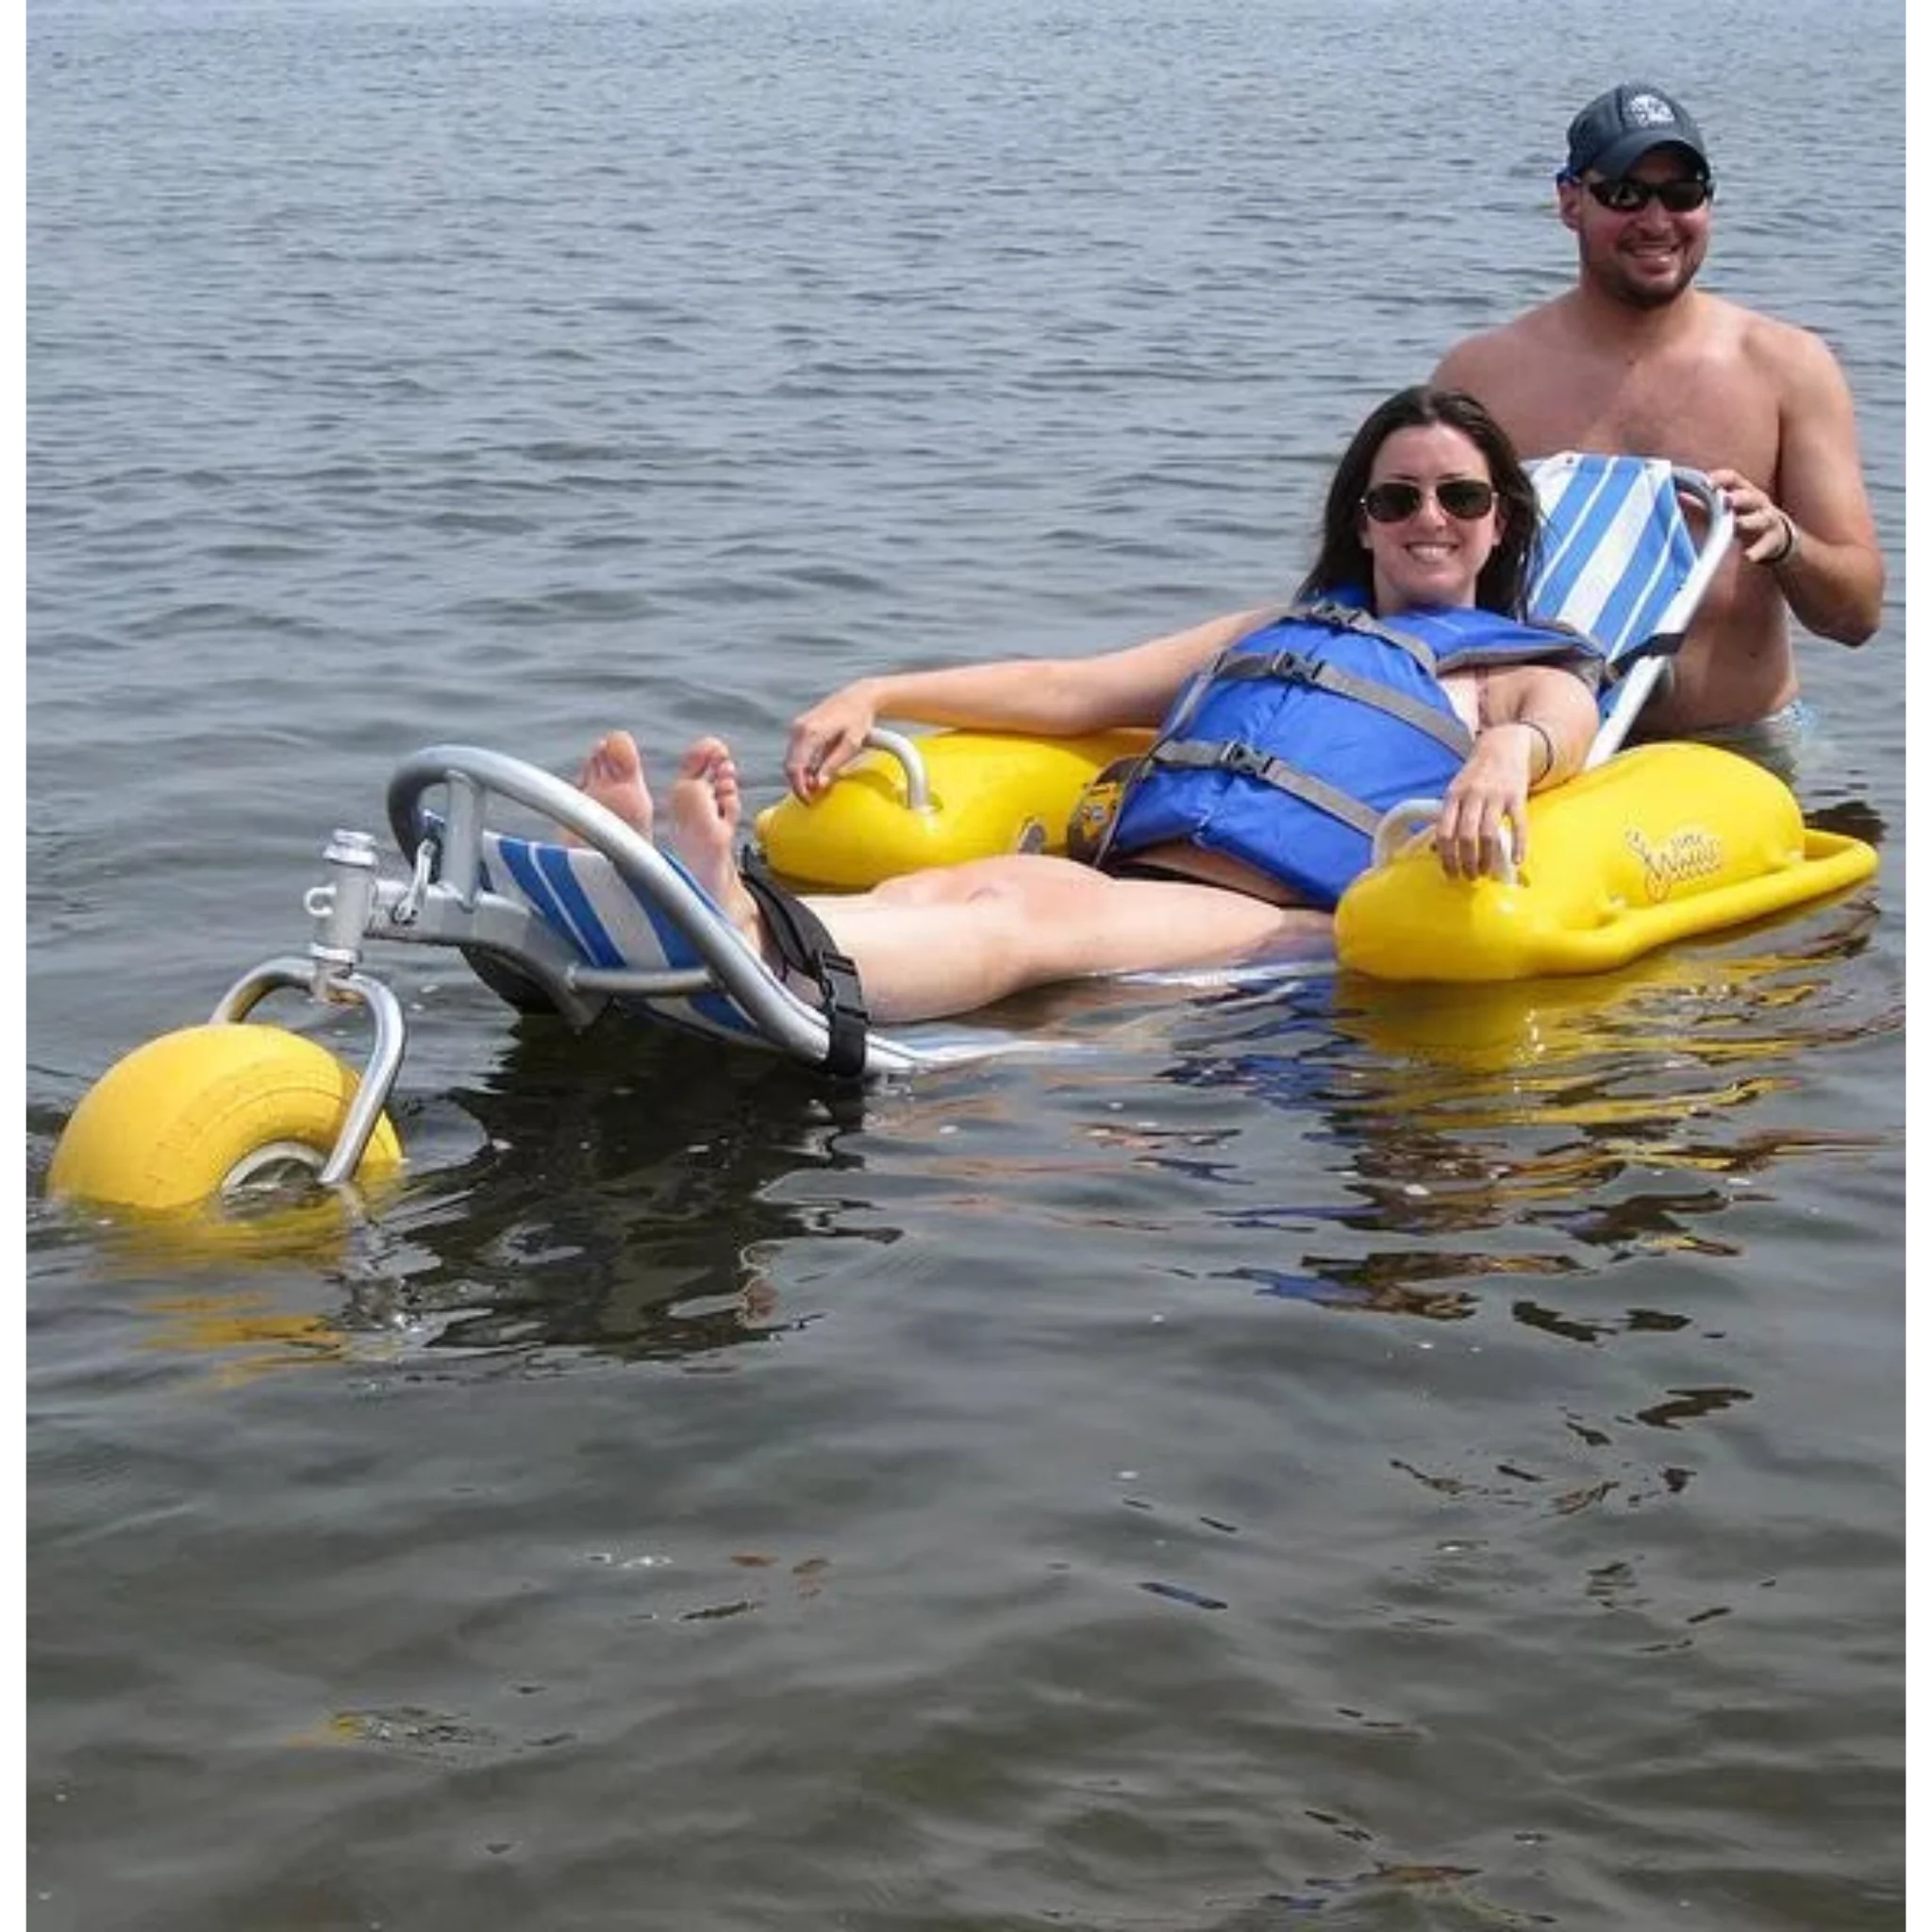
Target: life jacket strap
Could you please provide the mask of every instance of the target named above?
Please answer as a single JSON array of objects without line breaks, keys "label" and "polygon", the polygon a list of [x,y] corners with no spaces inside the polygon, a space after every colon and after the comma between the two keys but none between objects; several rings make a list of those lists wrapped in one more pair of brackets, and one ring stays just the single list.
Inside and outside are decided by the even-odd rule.
[{"label": "life jacket strap", "polygon": [[1334,628],[1374,637],[1402,651],[1433,678],[1441,675],[1439,656],[1425,642],[1398,629],[1377,618],[1365,608],[1331,599],[1320,599],[1292,608],[1288,614]]},{"label": "life jacket strap", "polygon": [[1236,741],[1184,741],[1156,746],[1148,756],[1152,763],[1182,769],[1224,771],[1262,782],[1311,805],[1373,839],[1381,813],[1343,791],[1251,745]]},{"label": "life jacket strap", "polygon": [[1402,691],[1324,661],[1311,658],[1290,648],[1267,654],[1251,654],[1230,659],[1219,668],[1218,678],[1227,683],[1266,679],[1312,686],[1375,708],[1433,738],[1462,758],[1474,748],[1471,734],[1459,719]]}]

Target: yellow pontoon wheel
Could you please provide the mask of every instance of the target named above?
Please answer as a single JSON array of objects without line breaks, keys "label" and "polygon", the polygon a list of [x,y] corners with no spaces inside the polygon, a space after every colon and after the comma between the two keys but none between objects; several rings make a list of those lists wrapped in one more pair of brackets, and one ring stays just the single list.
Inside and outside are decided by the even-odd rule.
[{"label": "yellow pontoon wheel", "polygon": [[[253,1024],[209,1024],[177,1030],[148,1042],[118,1061],[84,1096],[57,1146],[47,1178],[48,1194],[105,1206],[158,1212],[190,1208],[285,1166],[319,1172],[337,1141],[359,1081],[353,1072],[318,1043],[280,1028]],[[402,1164],[401,1144],[386,1116],[379,1119],[356,1174],[358,1182],[378,1179]]]}]

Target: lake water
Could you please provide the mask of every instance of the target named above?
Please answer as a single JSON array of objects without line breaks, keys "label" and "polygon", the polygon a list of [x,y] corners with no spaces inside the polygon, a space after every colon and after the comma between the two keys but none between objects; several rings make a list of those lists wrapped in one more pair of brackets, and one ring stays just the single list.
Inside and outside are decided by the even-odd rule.
[{"label": "lake water", "polygon": [[[1905,12],[1901,5],[1424,8],[1385,0],[475,4],[355,0],[30,0],[27,8],[27,1915],[54,1928],[962,1927],[1889,1929],[1904,1916]],[[40,1201],[53,1140],[87,1086],[134,1043],[204,1015],[241,971],[307,942],[301,901],[333,826],[380,827],[389,771],[420,743],[464,739],[566,770],[597,727],[626,722],[658,755],[722,727],[763,803],[791,715],[862,668],[1118,644],[1292,586],[1330,460],[1368,404],[1571,274],[1549,185],[1574,108],[1633,74],[1669,85],[1701,118],[1723,182],[1707,285],[1822,330],[1850,374],[1890,580],[1884,629],[1862,653],[1805,646],[1825,739],[1803,786],[1808,812],[1880,844],[1877,880],[1830,906],[1594,981],[1451,998],[1320,981],[1264,993],[1077,991],[1023,1005],[1081,1053],[954,1070],[858,1097],[633,1029],[575,1041],[504,1009],[450,958],[402,948],[377,962],[410,1009],[404,1191],[366,1222],[292,1251],[163,1253]]]}]

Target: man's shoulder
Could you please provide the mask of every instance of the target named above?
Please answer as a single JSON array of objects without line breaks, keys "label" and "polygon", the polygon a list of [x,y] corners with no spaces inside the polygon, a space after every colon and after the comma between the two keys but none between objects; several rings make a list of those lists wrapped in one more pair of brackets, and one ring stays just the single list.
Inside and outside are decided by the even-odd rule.
[{"label": "man's shoulder", "polygon": [[1777,398],[1788,408],[1803,408],[1807,399],[1844,389],[1846,378],[1835,352],[1823,336],[1804,325],[1707,292],[1701,298],[1698,328],[1682,346],[1707,372],[1716,393],[1741,384],[1748,392]]},{"label": "man's shoulder", "polygon": [[1531,308],[1496,326],[1471,334],[1451,346],[1437,367],[1436,381],[1453,386],[1466,386],[1463,379],[1470,375],[1512,366],[1522,356],[1562,343],[1572,334],[1567,318],[1567,297],[1559,296]]},{"label": "man's shoulder", "polygon": [[1821,358],[1836,361],[1834,353],[1820,333],[1801,324],[1717,297],[1710,298],[1722,310],[1744,355],[1759,359],[1810,366]]},{"label": "man's shoulder", "polygon": [[[1671,328],[1666,334],[1648,337],[1660,353],[1674,350],[1753,356],[1831,354],[1823,339],[1809,328],[1705,289],[1687,291],[1670,309]],[[1591,317],[1591,330],[1611,345],[1636,338],[1647,320],[1641,315],[1604,311]]]},{"label": "man's shoulder", "polygon": [[1453,345],[1437,367],[1435,380],[1454,386],[1471,386],[1484,378],[1522,372],[1524,358],[1577,358],[1587,362],[1628,358],[1635,343],[1644,360],[1674,341],[1678,350],[1741,359],[1765,367],[1800,368],[1837,358],[1824,339],[1809,328],[1702,290],[1690,294],[1677,312],[1676,326],[1666,340],[1641,334],[1637,325],[1643,318],[1587,308],[1574,291],[1540,304],[1492,328],[1472,334]]}]

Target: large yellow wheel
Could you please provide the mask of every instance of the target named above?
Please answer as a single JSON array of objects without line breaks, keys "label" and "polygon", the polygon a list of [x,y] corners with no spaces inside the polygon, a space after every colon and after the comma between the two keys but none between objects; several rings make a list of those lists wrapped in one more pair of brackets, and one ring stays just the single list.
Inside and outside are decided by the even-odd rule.
[{"label": "large yellow wheel", "polygon": [[[209,1024],[178,1030],[148,1042],[116,1063],[84,1096],[56,1147],[46,1184],[50,1195],[103,1206],[163,1213],[187,1209],[293,1169],[318,1174],[334,1148],[358,1084],[356,1074],[316,1042],[275,1026],[245,1024]],[[402,1164],[401,1143],[386,1116],[379,1118],[354,1178],[366,1184],[391,1173]]]}]

